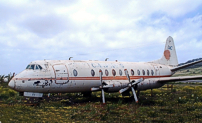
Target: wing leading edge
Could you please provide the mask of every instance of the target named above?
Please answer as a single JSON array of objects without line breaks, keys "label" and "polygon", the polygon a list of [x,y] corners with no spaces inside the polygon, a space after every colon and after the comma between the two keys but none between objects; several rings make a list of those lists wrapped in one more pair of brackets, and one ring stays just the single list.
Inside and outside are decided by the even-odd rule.
[{"label": "wing leading edge", "polygon": [[[186,76],[172,77],[167,77],[153,78],[149,78],[146,80],[152,80],[158,82],[166,82],[164,83],[169,82],[179,81],[194,80],[198,80],[202,79],[202,75],[197,75],[199,76]],[[113,84],[115,86],[119,86],[123,84],[128,84],[128,81],[126,80],[117,80],[119,81],[115,80],[112,80],[108,81],[104,81],[109,85]],[[137,81],[136,79],[135,81]],[[143,81],[144,83],[144,80]]]},{"label": "wing leading edge", "polygon": [[200,76],[187,76],[173,77],[167,77],[159,78],[155,78],[154,77],[155,81],[160,82],[167,82],[180,81],[191,80],[195,80],[202,79],[202,75],[198,75]]},{"label": "wing leading edge", "polygon": [[198,60],[198,61],[193,62],[180,66],[173,68],[170,70],[174,72],[187,67],[198,63],[202,62],[202,60]]}]

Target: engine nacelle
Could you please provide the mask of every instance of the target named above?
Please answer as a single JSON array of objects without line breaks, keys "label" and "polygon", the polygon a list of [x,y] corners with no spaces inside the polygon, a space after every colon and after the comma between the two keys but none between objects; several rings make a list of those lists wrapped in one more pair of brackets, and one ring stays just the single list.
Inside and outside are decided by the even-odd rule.
[{"label": "engine nacelle", "polygon": [[[145,80],[137,84],[138,85],[134,88],[139,91],[144,90],[157,88],[161,87],[166,83],[157,82],[157,80],[153,79],[145,79]],[[119,91],[119,90],[124,88],[127,87],[128,83],[114,82],[113,84],[114,86],[110,88],[108,88],[104,91],[107,92],[115,92]]]},{"label": "engine nacelle", "polygon": [[145,80],[139,83],[138,82],[137,89],[137,90],[141,91],[142,90],[152,89],[162,87],[165,83],[158,82],[154,79],[145,79]]}]

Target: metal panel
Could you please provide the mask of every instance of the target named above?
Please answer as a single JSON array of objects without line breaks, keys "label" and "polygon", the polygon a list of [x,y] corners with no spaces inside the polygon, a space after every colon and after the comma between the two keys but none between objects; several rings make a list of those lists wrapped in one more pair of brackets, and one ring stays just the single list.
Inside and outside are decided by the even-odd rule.
[{"label": "metal panel", "polygon": [[43,93],[30,92],[24,92],[24,96],[31,97],[42,97],[43,95]]}]

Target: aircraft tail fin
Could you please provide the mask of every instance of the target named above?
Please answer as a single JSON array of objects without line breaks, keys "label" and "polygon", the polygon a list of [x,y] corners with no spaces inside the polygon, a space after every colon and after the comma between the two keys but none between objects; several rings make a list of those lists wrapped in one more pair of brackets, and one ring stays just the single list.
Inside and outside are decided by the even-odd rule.
[{"label": "aircraft tail fin", "polygon": [[173,38],[170,36],[169,36],[166,41],[166,43],[164,51],[162,58],[158,59],[159,60],[152,61],[152,63],[156,63],[166,65],[168,65],[172,67],[176,67],[178,65],[178,61],[176,52]]}]

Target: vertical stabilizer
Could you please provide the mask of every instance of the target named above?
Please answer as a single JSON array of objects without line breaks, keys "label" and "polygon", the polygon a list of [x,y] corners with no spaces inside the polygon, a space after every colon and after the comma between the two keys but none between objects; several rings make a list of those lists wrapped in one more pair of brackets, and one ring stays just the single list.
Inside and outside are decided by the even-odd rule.
[{"label": "vertical stabilizer", "polygon": [[176,52],[173,38],[170,36],[169,36],[166,41],[166,43],[164,51],[162,58],[158,60],[152,61],[152,63],[156,63],[160,64],[167,65],[174,67],[176,67],[178,65],[178,61]]}]

